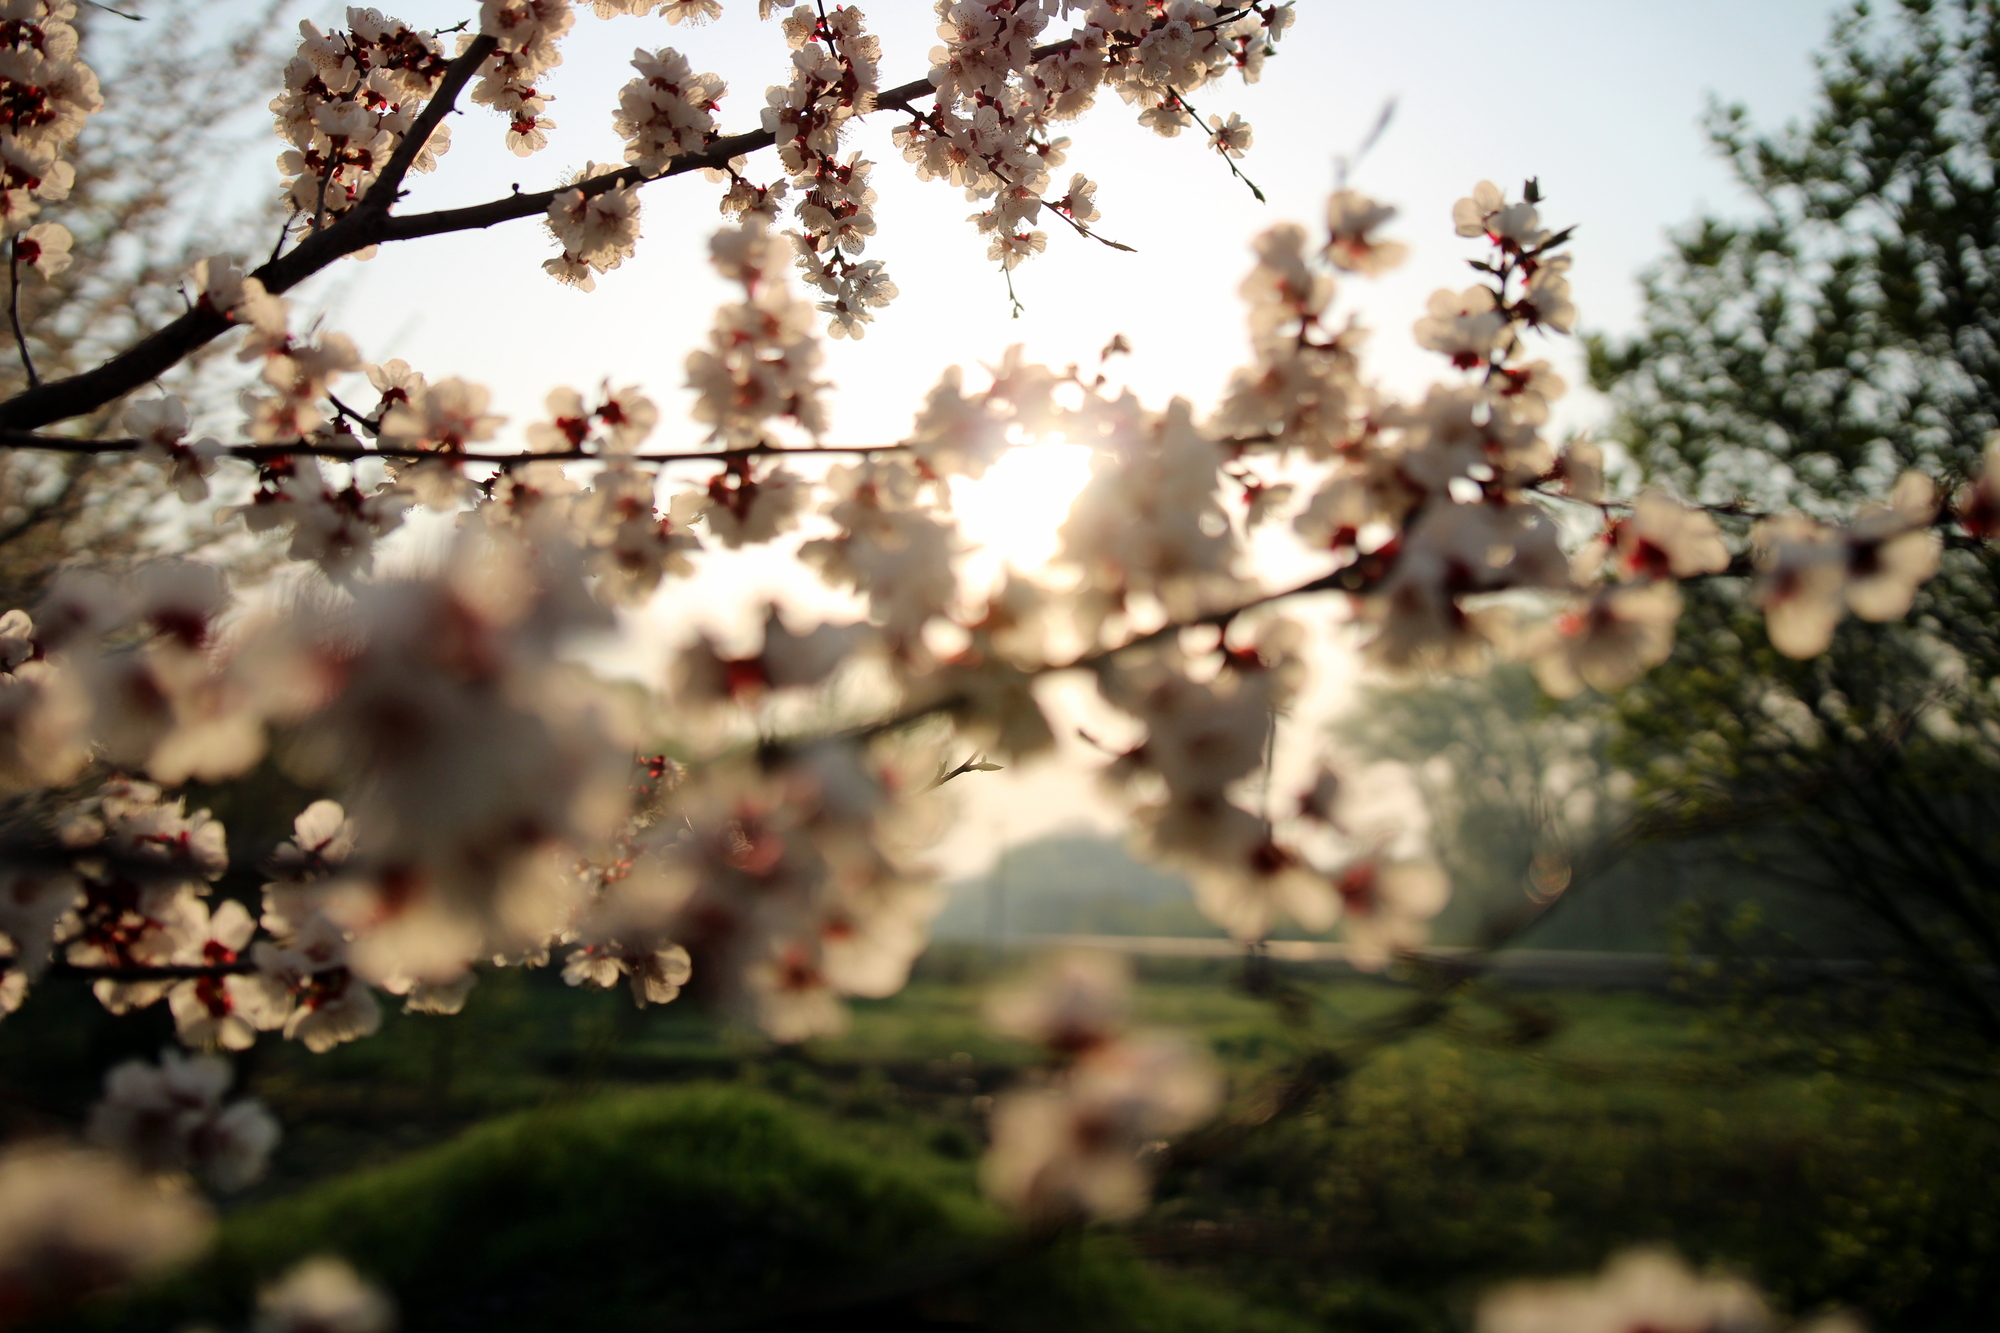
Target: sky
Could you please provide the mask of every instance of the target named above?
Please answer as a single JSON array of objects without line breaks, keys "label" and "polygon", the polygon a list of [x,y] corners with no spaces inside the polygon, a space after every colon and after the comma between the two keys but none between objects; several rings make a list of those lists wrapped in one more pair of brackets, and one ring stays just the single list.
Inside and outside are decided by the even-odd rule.
[{"label": "sky", "polygon": [[[1839,7],[1817,0],[1520,0],[1503,7],[1452,0],[1363,5],[1343,0],[1300,0],[1298,20],[1256,86],[1230,79],[1194,99],[1202,113],[1241,113],[1257,136],[1242,166],[1269,198],[1259,204],[1194,133],[1166,141],[1141,128],[1114,95],[1076,124],[1067,165],[1099,182],[1100,231],[1136,248],[1117,254],[1051,225],[1049,250],[1014,275],[1026,313],[1011,319],[1005,283],[966,217],[975,207],[942,182],[919,183],[888,140],[895,115],[873,116],[849,141],[876,162],[879,231],[867,253],[885,260],[902,293],[860,342],[828,341],[832,444],[897,440],[944,366],[994,364],[1014,342],[1047,363],[1091,362],[1115,333],[1136,349],[1114,371],[1152,405],[1183,394],[1205,411],[1246,352],[1238,288],[1257,232],[1284,219],[1319,227],[1337,156],[1351,154],[1391,103],[1393,117],[1349,183],[1402,211],[1388,233],[1412,246],[1403,269],[1378,281],[1344,281],[1337,301],[1371,327],[1372,372],[1393,389],[1418,389],[1438,372],[1408,333],[1431,290],[1468,283],[1469,244],[1452,234],[1450,205],[1483,178],[1516,192],[1527,176],[1540,178],[1546,224],[1577,227],[1573,287],[1584,329],[1620,336],[1638,325],[1638,275],[1662,253],[1667,233],[1703,212],[1744,213],[1751,203],[1708,149],[1698,123],[1710,99],[1746,104],[1756,125],[1775,128],[1807,111],[1815,80],[1811,59]],[[456,374],[486,384],[518,432],[554,385],[640,384],[664,409],[655,448],[696,444],[681,368],[727,292],[704,262],[719,188],[688,175],[646,189],[639,253],[584,294],[541,273],[554,242],[532,221],[389,247],[368,263],[344,263],[294,296],[355,339],[368,360],[402,357],[435,379]],[[520,159],[503,149],[501,118],[474,106],[452,119],[453,143],[438,173],[415,179],[408,209],[450,207],[550,186],[621,151],[610,121],[634,46],[673,46],[729,83],[720,121],[727,132],[754,127],[765,85],[782,80],[786,52],[775,24],[759,24],[750,0],[726,0],[723,20],[701,28],[670,27],[660,20],[580,18],[548,87],[557,128],[546,151]],[[1109,828],[1116,815],[1074,768],[983,775],[940,859],[948,874],[978,871],[1002,845],[1077,823]],[[782,560],[765,558],[717,572],[727,598],[666,597],[633,627],[652,650],[701,626],[740,625],[764,592],[800,595]],[[875,0],[863,7],[882,43],[885,86],[923,74],[935,39],[931,0]],[[411,0],[388,10],[418,27],[456,24],[476,8],[460,0]],[[1558,427],[1588,428],[1603,405],[1584,392],[1566,402]],[[1545,351],[1575,387],[1583,380],[1576,343],[1557,339]],[[1348,682],[1337,667],[1316,683],[1322,704],[1336,699]],[[276,177],[255,156],[237,172],[253,188]],[[337,22],[338,6],[304,5],[294,11]]]}]

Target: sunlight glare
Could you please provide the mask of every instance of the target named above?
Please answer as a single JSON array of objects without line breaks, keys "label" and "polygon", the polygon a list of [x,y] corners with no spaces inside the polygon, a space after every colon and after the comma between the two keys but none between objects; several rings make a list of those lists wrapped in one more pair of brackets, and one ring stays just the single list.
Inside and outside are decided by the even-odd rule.
[{"label": "sunlight glare", "polygon": [[1084,445],[1052,442],[1019,445],[1008,450],[976,481],[956,476],[951,482],[951,503],[965,538],[1024,573],[1045,567],[1057,552],[1057,531],[1068,515],[1072,503],[1090,477],[1091,450]]}]

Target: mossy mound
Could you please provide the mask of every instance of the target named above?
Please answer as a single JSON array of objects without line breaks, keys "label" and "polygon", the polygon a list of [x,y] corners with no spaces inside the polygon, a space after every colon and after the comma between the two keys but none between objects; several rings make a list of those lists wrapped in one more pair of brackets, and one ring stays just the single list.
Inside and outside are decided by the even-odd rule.
[{"label": "mossy mound", "polygon": [[632,1094],[491,1121],[444,1145],[230,1216],[206,1259],[167,1284],[86,1310],[72,1326],[95,1330],[246,1326],[256,1290],[308,1254],[336,1253],[395,1294],[406,1331],[508,1333],[587,1327],[602,1333],[628,1329],[975,1329],[1288,1330],[1300,1325],[1243,1307],[1223,1294],[1155,1275],[1114,1237],[1099,1235],[1026,1243],[971,1192],[967,1170],[873,1128],[863,1131],[802,1112],[768,1096],[724,1087]]}]

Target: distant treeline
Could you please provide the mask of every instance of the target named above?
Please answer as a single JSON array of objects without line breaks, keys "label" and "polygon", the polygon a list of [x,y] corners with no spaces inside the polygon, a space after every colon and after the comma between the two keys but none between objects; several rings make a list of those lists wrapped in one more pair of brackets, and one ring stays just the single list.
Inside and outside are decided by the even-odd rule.
[{"label": "distant treeline", "polygon": [[[1719,854],[1722,849],[1692,841],[1642,845],[1560,902],[1519,941],[1538,948],[1650,952],[1670,952],[1682,937],[1694,940],[1728,924],[1771,945],[1819,956],[1853,956],[1873,953],[1865,928],[1828,917],[1827,904]],[[1051,835],[1007,849],[987,875],[952,882],[933,934],[943,941],[987,941],[1011,936],[1073,934],[1218,937],[1223,933],[1197,911],[1186,879],[1133,860],[1115,838],[1080,832]],[[1463,946],[1476,942],[1484,924],[1521,906],[1489,889],[1458,895],[1437,922],[1434,943]],[[1277,932],[1279,938],[1306,938],[1294,929]]]}]

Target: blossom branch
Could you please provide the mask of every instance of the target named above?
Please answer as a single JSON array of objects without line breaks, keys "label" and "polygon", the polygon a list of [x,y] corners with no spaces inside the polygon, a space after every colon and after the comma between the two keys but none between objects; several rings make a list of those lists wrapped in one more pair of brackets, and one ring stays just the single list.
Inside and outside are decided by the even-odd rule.
[{"label": "blossom branch", "polygon": [[[289,253],[275,258],[252,273],[270,294],[281,294],[344,256],[382,243],[489,227],[508,221],[543,216],[557,195],[574,189],[590,198],[613,189],[639,186],[700,169],[727,169],[730,159],[773,147],[776,135],[762,129],[716,139],[703,152],[681,155],[653,176],[626,167],[556,190],[512,194],[483,204],[405,216],[390,214],[404,180],[439,123],[453,108],[459,94],[498,44],[492,37],[480,36],[452,63],[440,85],[362,202],[329,227],[315,231]],[[28,430],[91,412],[150,382],[233,325],[226,315],[199,305],[93,370],[46,384],[32,381],[29,389],[0,404],[0,428]],[[912,102],[937,92],[926,75],[877,94],[873,108],[912,112]],[[1030,65],[1073,51],[1074,39],[1033,48]]]},{"label": "blossom branch", "polygon": [[[507,221],[543,216],[559,191],[517,193],[476,206],[398,217],[388,213],[401,182],[426,140],[494,46],[482,36],[457,61],[364,201],[331,226],[311,234],[295,248],[251,273],[271,294],[281,294],[348,254],[382,243],[489,227]],[[92,370],[45,384],[38,384],[0,404],[0,429],[29,430],[93,411],[146,384],[233,326],[227,315],[199,305]],[[652,177],[628,167],[568,186],[590,197],[615,188],[646,184],[702,168],[726,168],[729,159],[774,146],[776,136],[762,129],[717,139],[703,152],[681,156]],[[936,92],[926,76],[895,87],[878,97],[878,106],[907,108],[910,100]],[[1034,49],[1036,61],[1071,50],[1072,41]]]},{"label": "blossom branch", "polygon": [[[1037,677],[1075,670],[1090,670],[1123,653],[1180,633],[1186,629],[1207,626],[1225,629],[1243,614],[1280,601],[1326,592],[1362,592],[1370,585],[1370,577],[1358,568],[1359,561],[1289,587],[1264,593],[1228,607],[1180,620],[1172,620],[1158,628],[1062,662],[1042,663],[1022,668],[1024,674]],[[864,742],[904,729],[936,715],[963,707],[967,701],[962,695],[953,693],[938,696],[889,716],[836,733],[834,739],[852,742]],[[777,753],[828,739],[822,735],[765,740],[760,747]]]},{"label": "blossom branch", "polygon": [[[698,461],[725,461],[747,457],[832,456],[863,456],[907,451],[906,444],[779,446],[762,443],[723,449],[677,452],[619,453],[608,450],[579,448],[550,452],[523,451],[501,454],[486,454],[407,447],[349,445],[307,440],[263,444],[241,444],[222,447],[218,455],[252,463],[307,456],[347,462],[376,458],[410,461],[439,460],[489,464],[504,468],[542,462],[622,461],[664,463]],[[20,448],[71,454],[129,453],[141,451],[148,442],[136,438],[80,439],[0,428],[0,448]]]},{"label": "blossom branch", "polygon": [[[1219,120],[1208,131],[1210,146],[1215,147],[1234,177],[1247,186],[1258,202],[1268,203],[1266,196],[1258,185],[1239,169],[1233,158],[1222,135]],[[1193,118],[1198,129],[1202,122],[1201,114],[1180,90],[1170,90],[1173,101]]]},{"label": "blossom branch", "polygon": [[401,184],[446,114],[453,110],[458,95],[484,62],[498,47],[498,38],[482,34],[474,39],[462,54],[451,63],[438,88],[396,147],[383,170],[362,201],[358,211],[385,215],[400,195]]},{"label": "blossom branch", "polygon": [[[59,958],[48,963],[46,975],[132,983],[137,982],[198,980],[218,980],[226,977],[252,975],[259,971],[255,964],[246,960],[189,964],[153,964],[91,965],[70,963]],[[0,955],[0,976],[18,966],[21,960],[17,954]]]}]

